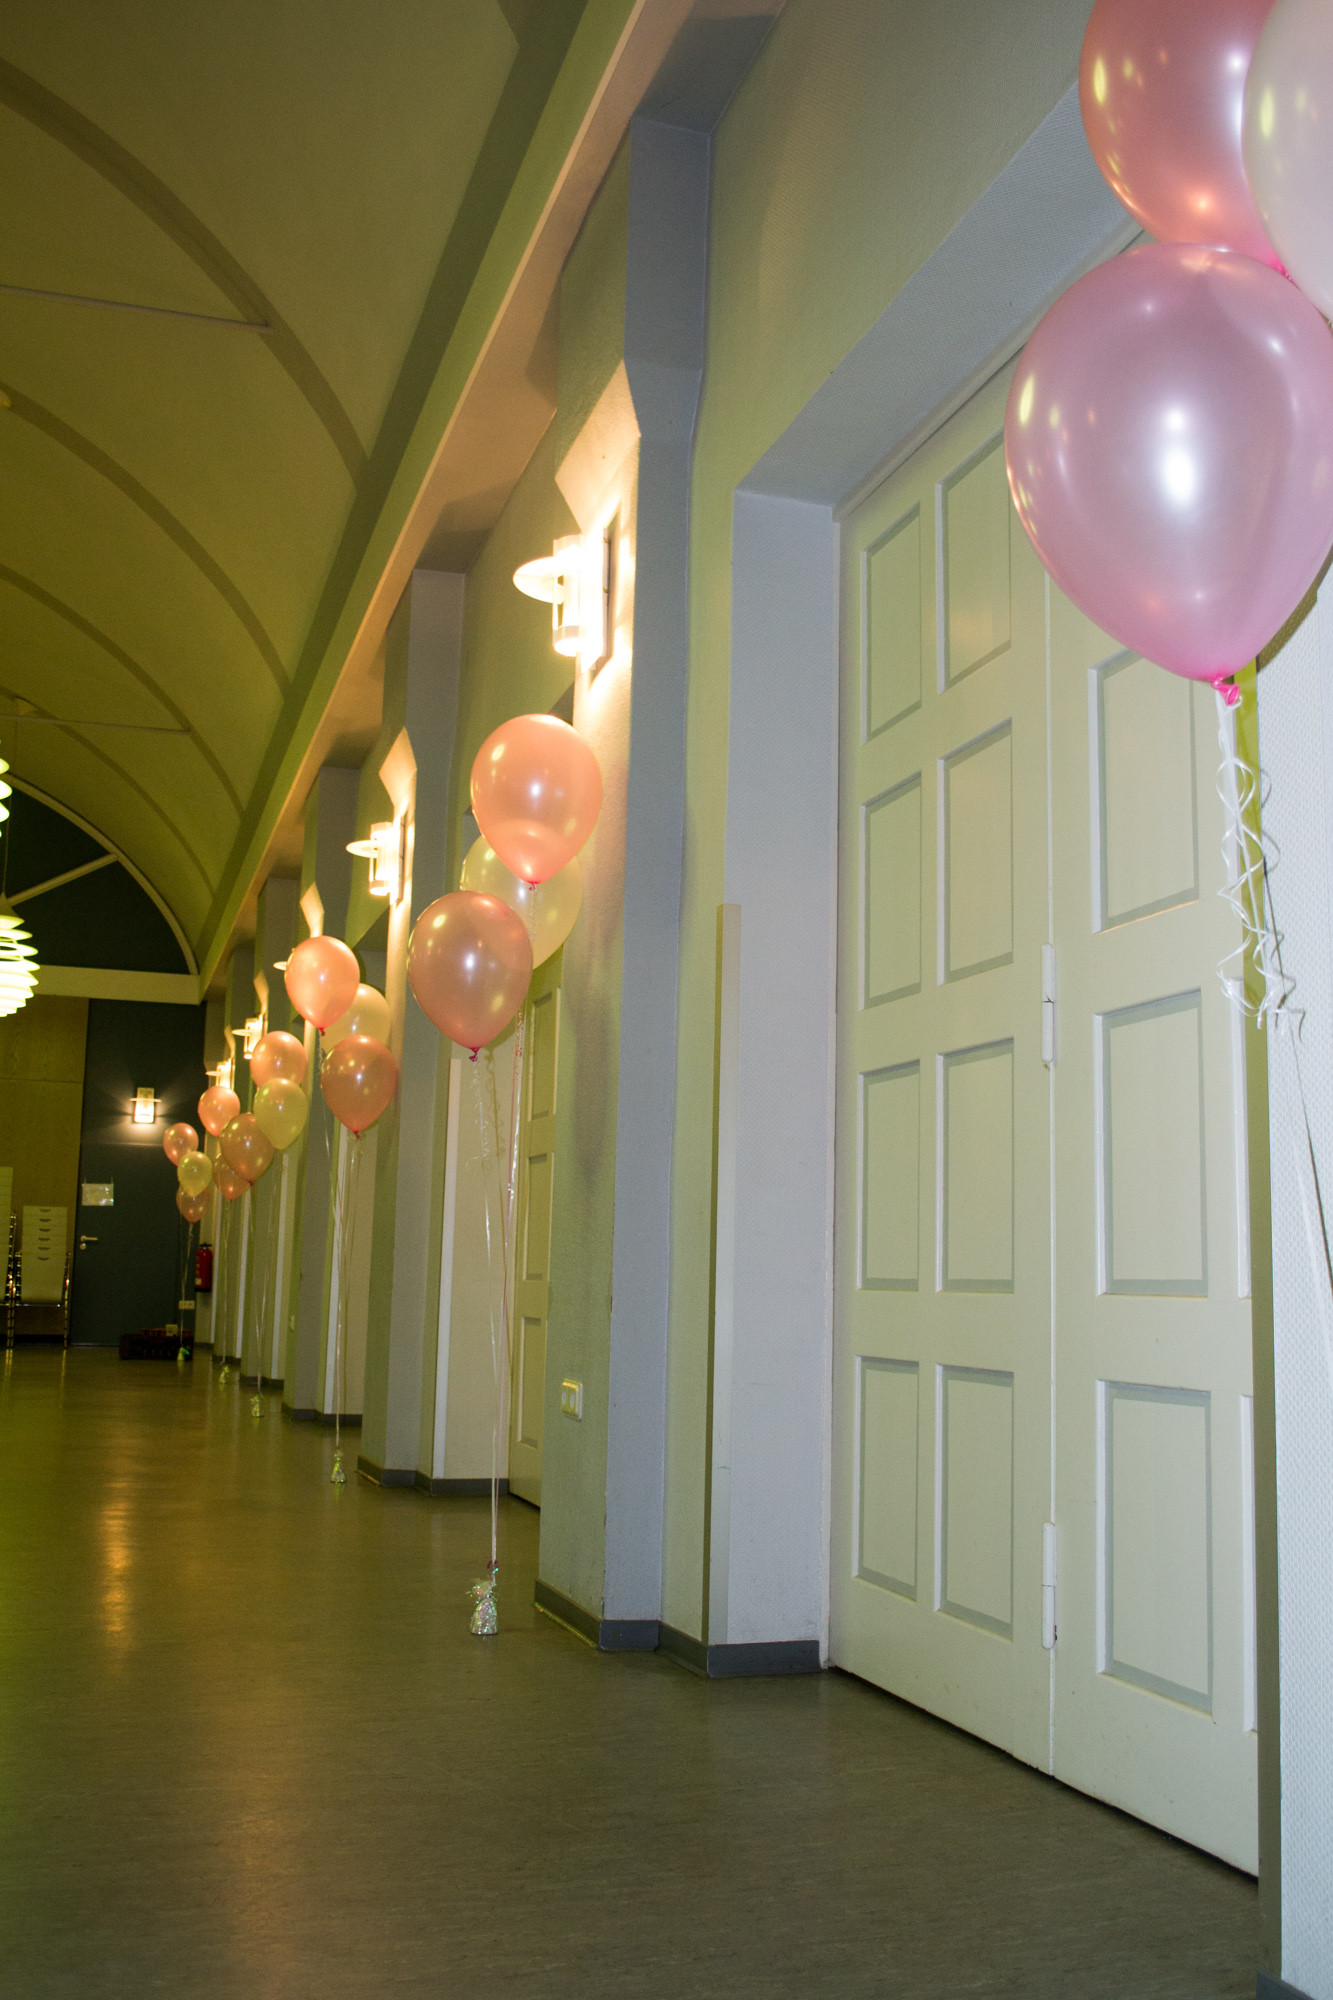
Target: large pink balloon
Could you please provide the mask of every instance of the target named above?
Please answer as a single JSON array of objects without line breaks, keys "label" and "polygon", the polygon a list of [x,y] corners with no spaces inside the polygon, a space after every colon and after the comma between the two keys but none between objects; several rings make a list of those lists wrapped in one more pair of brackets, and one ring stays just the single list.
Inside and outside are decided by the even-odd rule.
[{"label": "large pink balloon", "polygon": [[1333,539],[1333,335],[1293,284],[1247,257],[1178,245],[1153,245],[1117,257],[1079,279],[1044,317],[1018,363],[1007,403],[1005,442],[1010,484],[1021,519],[1048,571],[1076,605],[1125,646],[1180,675],[1217,682],[1246,665],[1275,634],[1315,580]]},{"label": "large pink balloon", "polygon": [[320,1087],[330,1108],[342,1124],[357,1135],[375,1123],[392,1100],[398,1083],[398,1063],[385,1044],[369,1036],[351,1034],[342,1038],[325,1056],[320,1073]]},{"label": "large pink balloon", "polygon": [[267,1169],[273,1158],[274,1148],[252,1113],[243,1113],[226,1127],[220,1139],[221,1153],[226,1164],[250,1183],[258,1180]]},{"label": "large pink balloon", "polygon": [[532,972],[532,950],[524,925],[512,909],[497,898],[472,891],[458,891],[440,898],[421,913],[410,939],[407,970],[413,994],[434,1025],[456,1042],[475,1052],[500,1034],[521,1007]]},{"label": "large pink balloon", "polygon": [[206,1130],[214,1137],[218,1137],[225,1128],[240,1112],[240,1100],[236,1093],[228,1088],[215,1084],[207,1089],[200,1098],[198,1108],[200,1119]]},{"label": "large pink balloon", "polygon": [[256,1086],[261,1087],[279,1079],[299,1085],[305,1080],[307,1060],[304,1044],[289,1032],[274,1029],[263,1036],[255,1046],[249,1064],[251,1076]]},{"label": "large pink balloon", "polygon": [[235,1201],[247,1192],[250,1184],[247,1178],[227,1164],[225,1160],[219,1160],[214,1167],[214,1183],[219,1191],[229,1203]]},{"label": "large pink balloon", "polygon": [[596,757],[586,739],[559,718],[544,714],[517,716],[493,732],[476,755],[471,776],[471,798],[478,825],[498,857],[520,879],[534,885],[544,882],[570,861],[586,843],[596,823],[602,800],[602,777]]},{"label": "large pink balloon", "polygon": [[294,948],[287,961],[284,978],[287,993],[298,1013],[322,1032],[350,1006],[361,980],[357,958],[342,940],[331,936],[306,938]]},{"label": "large pink balloon", "polygon": [[1080,60],[1080,105],[1089,145],[1109,185],[1150,234],[1162,240],[1234,249],[1280,269],[1281,261],[1268,238],[1246,181],[1241,144],[1244,92],[1251,56],[1274,0],[1096,0],[1086,31]]},{"label": "large pink balloon", "polygon": [[177,1167],[188,1153],[198,1150],[198,1135],[194,1128],[187,1123],[177,1121],[164,1130],[162,1144],[167,1157]]}]

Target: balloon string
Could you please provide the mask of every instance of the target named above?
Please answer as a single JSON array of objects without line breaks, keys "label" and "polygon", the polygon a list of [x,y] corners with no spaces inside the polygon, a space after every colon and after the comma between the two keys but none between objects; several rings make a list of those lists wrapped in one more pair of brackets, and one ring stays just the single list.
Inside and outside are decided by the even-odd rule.
[{"label": "balloon string", "polygon": [[[493,1056],[489,1046],[483,1051],[484,1061],[469,1070],[478,1128],[486,1251],[488,1320],[491,1337],[494,1394],[492,1451],[490,1581],[493,1592],[498,1563],[498,1496],[501,1420],[501,1346],[495,1311],[494,1250],[491,1222],[491,1165],[498,1165],[498,1106],[496,1101]],[[482,1072],[486,1074],[487,1088],[483,1089]]]},{"label": "balloon string", "polygon": [[[1246,763],[1237,750],[1234,712],[1218,692],[1218,729],[1222,758],[1217,787],[1227,816],[1221,849],[1228,877],[1219,894],[1234,912],[1241,927],[1242,943],[1219,964],[1219,977],[1231,1005],[1269,1031],[1275,1065],[1289,1068],[1289,1087],[1276,1092],[1295,1171],[1326,1370],[1333,1391],[1333,1267],[1326,1215],[1300,1062],[1304,1009],[1291,1003],[1296,983],[1282,965],[1283,934],[1277,927],[1271,876],[1280,856],[1275,841],[1256,824],[1271,791],[1265,774]],[[1246,958],[1258,975],[1259,998],[1252,1001],[1245,991]]]}]

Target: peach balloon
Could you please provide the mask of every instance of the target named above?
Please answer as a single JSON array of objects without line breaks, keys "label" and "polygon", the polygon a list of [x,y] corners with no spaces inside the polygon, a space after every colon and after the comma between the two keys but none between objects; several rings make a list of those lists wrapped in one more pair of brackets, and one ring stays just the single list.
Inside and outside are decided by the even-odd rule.
[{"label": "peach balloon", "polygon": [[497,897],[515,911],[524,925],[531,941],[534,969],[563,945],[577,919],[583,899],[583,876],[580,862],[575,858],[542,884],[533,886],[519,879],[498,857],[483,836],[474,843],[464,861],[459,888]]},{"label": "peach balloon", "polygon": [[215,1084],[207,1089],[200,1098],[198,1108],[200,1119],[209,1134],[217,1138],[228,1124],[240,1114],[240,1099],[234,1091],[224,1086]]},{"label": "peach balloon", "polygon": [[320,1087],[331,1110],[344,1126],[358,1136],[379,1118],[392,1100],[398,1084],[398,1064],[391,1051],[381,1042],[370,1036],[346,1035],[326,1056],[320,1071]]},{"label": "peach balloon", "polygon": [[287,994],[300,1016],[323,1032],[351,1005],[360,982],[360,972],[356,956],[342,940],[331,936],[306,938],[294,948],[287,961],[284,977]]},{"label": "peach balloon", "polygon": [[532,971],[532,950],[525,928],[513,909],[496,897],[469,891],[458,891],[440,898],[421,913],[409,943],[407,970],[412,992],[427,1015],[445,1035],[475,1052],[503,1031],[523,1003]]},{"label": "peach balloon", "polygon": [[190,1197],[202,1196],[211,1184],[213,1177],[213,1163],[202,1152],[195,1150],[186,1154],[177,1166],[178,1184]]},{"label": "peach balloon", "polygon": [[261,1087],[280,1079],[298,1085],[303,1084],[308,1066],[304,1044],[293,1035],[283,1030],[273,1030],[263,1036],[255,1046],[249,1064],[251,1076],[256,1086]]},{"label": "peach balloon", "polygon": [[585,738],[558,717],[534,713],[513,718],[491,734],[476,755],[471,776],[471,798],[478,825],[499,859],[520,879],[535,886],[549,879],[568,863],[586,843],[596,823],[602,802],[602,780],[597,758]]},{"label": "peach balloon", "polygon": [[164,1151],[173,1165],[179,1165],[186,1155],[199,1149],[198,1133],[186,1122],[176,1122],[165,1129],[162,1142]]},{"label": "peach balloon", "polygon": [[263,1175],[272,1161],[274,1148],[252,1113],[243,1113],[229,1124],[221,1136],[220,1145],[225,1163],[251,1184]]},{"label": "peach balloon", "polygon": [[391,1016],[386,998],[377,989],[362,983],[351,1005],[326,1031],[323,1039],[326,1052],[348,1034],[365,1035],[386,1043],[391,1030]]},{"label": "peach balloon", "polygon": [[183,1187],[177,1189],[176,1204],[181,1215],[191,1224],[200,1222],[207,1210],[207,1195],[190,1196]]},{"label": "peach balloon", "polygon": [[249,1182],[245,1177],[230,1166],[224,1160],[214,1163],[214,1181],[218,1190],[230,1204],[249,1191]]}]

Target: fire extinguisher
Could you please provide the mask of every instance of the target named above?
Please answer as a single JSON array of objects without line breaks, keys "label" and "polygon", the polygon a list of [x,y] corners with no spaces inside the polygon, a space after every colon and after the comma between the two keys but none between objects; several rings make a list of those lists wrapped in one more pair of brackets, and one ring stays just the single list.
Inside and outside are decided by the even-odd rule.
[{"label": "fire extinguisher", "polygon": [[197,1292],[211,1292],[213,1272],[213,1247],[207,1244],[199,1245],[196,1251],[196,1271],[195,1288]]}]

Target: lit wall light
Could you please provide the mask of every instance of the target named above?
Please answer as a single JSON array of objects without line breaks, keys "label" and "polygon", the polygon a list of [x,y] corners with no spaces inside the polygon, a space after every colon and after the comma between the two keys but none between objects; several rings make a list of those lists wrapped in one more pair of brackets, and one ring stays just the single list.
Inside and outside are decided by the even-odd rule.
[{"label": "lit wall light", "polygon": [[207,1069],[206,1073],[217,1087],[228,1090],[233,1089],[234,1062],[230,1057],[220,1062],[212,1069]]},{"label": "lit wall light", "polygon": [[372,824],[367,839],[347,843],[347,852],[369,862],[368,890],[373,895],[386,897],[395,902],[402,896],[406,871],[406,817],[402,816],[393,821]]},{"label": "lit wall light", "polygon": [[137,1125],[153,1125],[156,1117],[156,1099],[154,1087],[149,1086],[136,1088],[133,1109],[133,1122]]},{"label": "lit wall light", "polygon": [[0,1018],[20,1011],[32,995],[37,983],[36,949],[19,915],[8,902],[0,897]]},{"label": "lit wall light", "polygon": [[512,578],[521,593],[552,604],[552,641],[554,649],[564,656],[577,658],[585,668],[595,665],[605,656],[609,618],[609,596],[613,557],[611,539],[603,532],[592,532],[587,537],[567,536],[555,541],[552,554],[521,565]]},{"label": "lit wall light", "polygon": [[[10,810],[6,802],[12,795],[12,787],[0,780],[0,822],[9,819]],[[0,775],[8,771],[10,767],[6,760],[0,757]]]},{"label": "lit wall light", "polygon": [[249,1061],[259,1040],[263,1037],[265,1027],[263,1015],[246,1019],[242,1032],[242,1050],[245,1060]]}]

